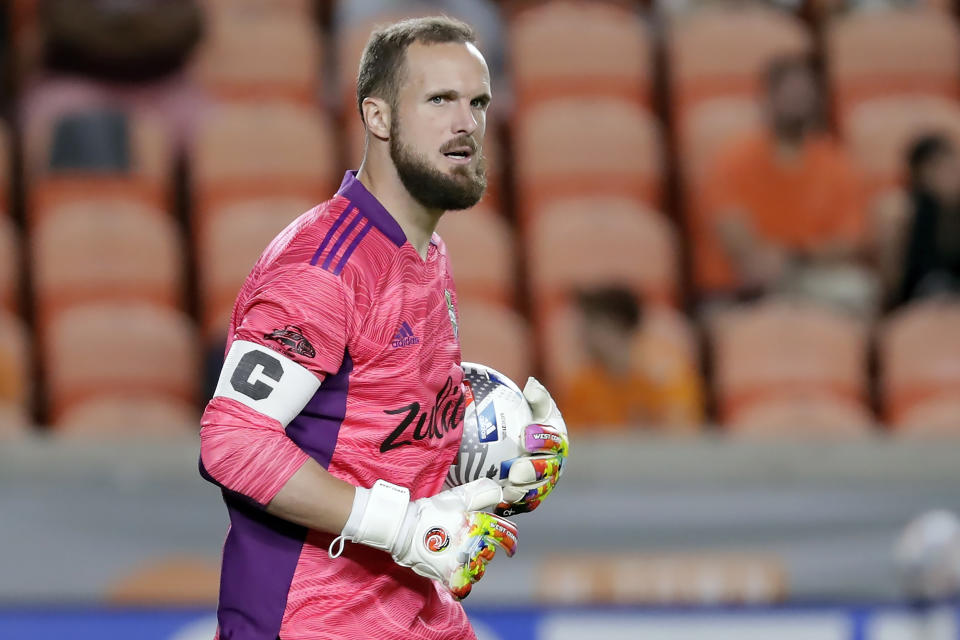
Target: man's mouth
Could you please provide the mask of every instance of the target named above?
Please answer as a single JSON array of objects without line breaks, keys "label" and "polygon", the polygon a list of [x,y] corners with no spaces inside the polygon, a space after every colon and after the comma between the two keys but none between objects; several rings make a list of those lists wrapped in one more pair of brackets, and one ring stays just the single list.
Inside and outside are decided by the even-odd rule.
[{"label": "man's mouth", "polygon": [[459,164],[465,164],[470,162],[473,156],[473,150],[467,146],[459,146],[444,152],[444,155],[453,162]]}]

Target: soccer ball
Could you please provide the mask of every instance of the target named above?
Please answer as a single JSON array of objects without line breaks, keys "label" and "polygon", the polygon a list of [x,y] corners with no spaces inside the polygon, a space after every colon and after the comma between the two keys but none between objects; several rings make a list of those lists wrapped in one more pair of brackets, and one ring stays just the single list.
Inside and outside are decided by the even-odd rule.
[{"label": "soccer ball", "polygon": [[460,448],[446,479],[446,487],[458,486],[483,477],[488,477],[504,484],[508,477],[511,461],[524,453],[522,443],[525,429],[532,421],[531,411],[520,388],[506,376],[487,366],[462,362],[467,399]]}]

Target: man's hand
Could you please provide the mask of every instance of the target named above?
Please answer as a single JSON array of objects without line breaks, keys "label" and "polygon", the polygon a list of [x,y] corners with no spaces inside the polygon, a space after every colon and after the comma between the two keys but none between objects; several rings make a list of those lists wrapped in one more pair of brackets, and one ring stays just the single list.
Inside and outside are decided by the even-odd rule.
[{"label": "man's hand", "polygon": [[431,497],[410,502],[408,489],[379,480],[370,490],[358,489],[352,513],[342,533],[343,538],[388,551],[397,563],[445,585],[457,599],[463,599],[470,593],[473,584],[481,579],[498,546],[510,556],[514,555],[517,545],[517,528],[512,522],[482,511],[502,502],[502,488],[493,480],[482,478]]},{"label": "man's hand", "polygon": [[510,465],[507,485],[503,488],[503,500],[495,510],[496,514],[507,516],[532,511],[537,508],[543,499],[553,491],[563,471],[569,451],[569,442],[565,423],[556,404],[544,386],[531,376],[522,391],[531,409],[533,423],[525,428],[523,443],[527,455],[516,458]]}]

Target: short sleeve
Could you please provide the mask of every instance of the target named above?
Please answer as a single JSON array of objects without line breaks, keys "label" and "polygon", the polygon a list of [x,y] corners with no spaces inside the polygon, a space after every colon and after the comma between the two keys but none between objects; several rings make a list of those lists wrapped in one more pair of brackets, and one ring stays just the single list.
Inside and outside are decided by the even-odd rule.
[{"label": "short sleeve", "polygon": [[278,267],[262,276],[256,287],[238,310],[233,339],[254,343],[280,353],[321,379],[338,371],[343,361],[348,338],[349,313],[345,288],[341,279],[329,272],[307,264]]}]

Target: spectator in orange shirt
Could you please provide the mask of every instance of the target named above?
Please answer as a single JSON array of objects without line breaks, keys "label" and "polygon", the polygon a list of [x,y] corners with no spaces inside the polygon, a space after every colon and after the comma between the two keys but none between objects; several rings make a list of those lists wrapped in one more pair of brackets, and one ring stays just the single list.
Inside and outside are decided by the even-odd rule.
[{"label": "spectator in orange shirt", "polygon": [[609,287],[581,293],[578,301],[581,314],[581,339],[587,358],[585,366],[563,385],[561,406],[567,423],[572,428],[594,427],[620,429],[635,427],[689,431],[697,428],[702,421],[701,385],[698,374],[686,354],[671,350],[664,353],[660,342],[653,348],[652,341],[644,340],[642,309],[633,293],[618,287]]},{"label": "spectator in orange shirt", "polygon": [[789,56],[773,63],[766,76],[766,128],[734,141],[720,152],[707,174],[697,226],[696,266],[698,285],[711,293],[767,293],[797,291],[843,302],[857,309],[871,306],[877,285],[858,265],[866,240],[866,210],[862,185],[850,160],[823,127],[820,81],[809,58]]}]

